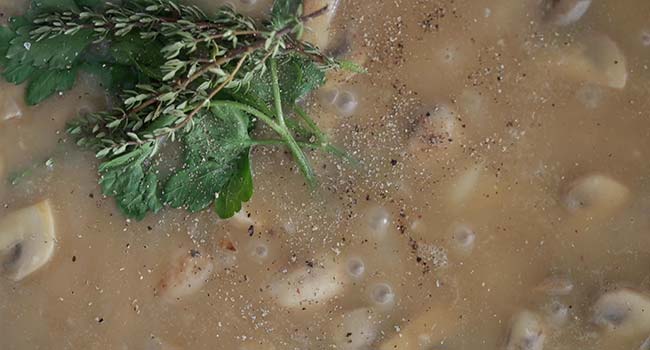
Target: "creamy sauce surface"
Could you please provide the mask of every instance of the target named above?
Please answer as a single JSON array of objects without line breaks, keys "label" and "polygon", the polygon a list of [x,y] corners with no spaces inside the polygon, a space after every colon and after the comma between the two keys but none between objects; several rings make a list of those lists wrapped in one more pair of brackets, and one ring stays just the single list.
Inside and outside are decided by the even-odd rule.
[{"label": "creamy sauce surface", "polygon": [[[335,54],[364,64],[368,74],[332,74],[327,84],[304,103],[330,137],[360,161],[358,166],[315,152],[309,154],[319,176],[319,190],[310,193],[286,151],[262,147],[253,152],[255,195],[238,217],[223,222],[211,211],[195,214],[170,209],[139,222],[125,220],[111,199],[101,195],[94,156],[78,149],[64,131],[66,122],[80,113],[105,107],[109,102],[91,77],[82,77],[74,90],[33,107],[23,105],[23,87],[0,85],[0,226],[0,235],[19,232],[7,223],[35,215],[39,221],[21,228],[29,239],[33,225],[48,225],[50,212],[55,238],[48,262],[33,271],[11,269],[29,253],[46,247],[27,243],[0,255],[0,350],[52,349],[419,350],[497,349],[501,350],[650,349],[650,215],[650,2],[643,0],[476,0],[311,1],[309,6],[331,3],[331,24],[322,19],[306,34]],[[257,17],[267,12],[269,1],[242,1],[233,5]],[[23,1],[0,0],[2,18],[24,11]],[[198,0],[205,9],[217,7],[214,1]],[[38,210],[17,212],[40,202]]]}]

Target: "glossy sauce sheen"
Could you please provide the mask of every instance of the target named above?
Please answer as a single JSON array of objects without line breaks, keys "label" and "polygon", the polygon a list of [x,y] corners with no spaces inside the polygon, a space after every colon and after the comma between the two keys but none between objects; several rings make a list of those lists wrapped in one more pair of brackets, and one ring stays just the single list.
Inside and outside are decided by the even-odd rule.
[{"label": "glossy sauce sheen", "polygon": [[[328,39],[330,50],[361,62],[370,72],[362,76],[333,75],[327,85],[308,101],[309,109],[334,140],[362,162],[358,167],[318,153],[311,154],[320,182],[319,191],[311,194],[287,155],[274,148],[254,150],[255,196],[238,218],[221,222],[212,211],[191,215],[179,210],[166,210],[141,222],[127,221],[98,189],[95,157],[76,148],[63,130],[66,121],[85,110],[101,108],[107,103],[92,79],[85,79],[72,91],[33,108],[24,107],[21,89],[2,84],[0,95],[0,218],[48,198],[55,222],[56,242],[51,261],[22,280],[0,279],[0,349],[233,349],[237,350],[330,349],[446,349],[564,350],[573,349],[648,349],[650,330],[650,233],[650,97],[650,2],[641,0],[593,1],[585,13],[548,9],[545,0],[453,0],[340,1]],[[12,186],[6,179],[15,172],[53,159]],[[247,2],[234,5],[254,14],[264,13],[268,2]],[[23,10],[15,1],[2,0],[5,17]],[[23,115],[3,121],[15,101]]]}]

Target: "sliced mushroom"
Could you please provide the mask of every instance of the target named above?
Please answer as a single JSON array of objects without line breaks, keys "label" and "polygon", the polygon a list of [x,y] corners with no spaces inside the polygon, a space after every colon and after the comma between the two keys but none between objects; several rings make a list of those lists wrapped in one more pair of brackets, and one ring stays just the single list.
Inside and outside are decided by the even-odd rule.
[{"label": "sliced mushroom", "polygon": [[380,344],[379,350],[414,350],[429,349],[436,345],[440,345],[457,331],[459,326],[459,318],[447,304],[441,303],[429,307],[418,317],[407,323],[395,328],[395,332],[389,332],[386,336],[386,340]]},{"label": "sliced mushroom", "polygon": [[54,252],[56,236],[50,201],[46,200],[31,206],[15,211],[0,220],[0,270],[2,274],[15,281],[20,281],[46,264],[51,258]]},{"label": "sliced mushroom", "polygon": [[606,175],[594,173],[582,177],[570,184],[564,198],[565,207],[572,213],[584,212],[611,211],[622,206],[627,200],[629,196],[629,190],[626,186]]},{"label": "sliced mushroom", "polygon": [[303,39],[324,50],[329,45],[331,34],[331,25],[339,4],[339,0],[305,0],[303,4],[304,8],[303,13],[308,14],[313,13],[327,6],[327,9],[323,15],[312,19],[306,24],[306,30]]},{"label": "sliced mushroom", "polygon": [[513,318],[508,336],[507,335],[505,350],[542,350],[546,336],[545,326],[540,316],[528,310],[525,310],[520,312]]},{"label": "sliced mushroom", "polygon": [[346,350],[355,350],[364,349],[372,344],[378,335],[377,325],[378,319],[375,315],[372,309],[366,308],[359,308],[342,314],[340,318],[335,319],[334,328],[332,332],[332,337],[337,349]]},{"label": "sliced mushroom", "polygon": [[342,293],[347,282],[348,278],[345,267],[330,258],[309,261],[304,264],[285,274],[281,275],[278,279],[271,283],[271,294],[279,305],[289,308],[298,308],[308,306],[314,306],[323,305],[333,298]]},{"label": "sliced mushroom", "polygon": [[158,295],[169,301],[177,301],[189,296],[201,289],[209,279],[214,269],[214,264],[211,258],[205,255],[200,251],[196,249],[182,249],[178,257],[175,259],[173,264],[161,280],[156,291]]},{"label": "sliced mushroom", "polygon": [[650,298],[648,295],[626,288],[605,292],[597,301],[594,307],[594,322],[607,332],[628,336],[635,336],[650,332]]},{"label": "sliced mushroom", "polygon": [[545,0],[548,9],[546,17],[546,20],[551,23],[562,26],[571,24],[577,22],[588,10],[593,0]]},{"label": "sliced mushroom", "polygon": [[479,185],[484,169],[484,165],[481,163],[469,165],[469,168],[465,170],[457,176],[455,182],[450,186],[449,193],[450,202],[455,206],[457,206],[467,202],[480,186]]},{"label": "sliced mushroom", "polygon": [[639,350],[650,350],[650,336],[646,338],[645,339],[641,344],[638,349]]},{"label": "sliced mushroom", "polygon": [[0,121],[4,121],[12,119],[21,117],[23,113],[21,104],[23,92],[23,88],[19,86],[10,85],[6,84],[0,88]]},{"label": "sliced mushroom", "polygon": [[625,56],[616,43],[606,35],[594,34],[583,37],[569,46],[563,45],[549,49],[550,56],[548,60],[551,65],[558,73],[575,80],[592,83],[604,86],[620,89],[624,88],[626,84],[628,76]]},{"label": "sliced mushroom", "polygon": [[423,164],[430,163],[430,159],[435,156],[440,156],[440,151],[448,150],[453,146],[459,144],[462,133],[459,115],[455,110],[443,104],[424,109],[416,115],[413,123],[410,127],[410,137],[407,146],[407,151],[418,163]]}]

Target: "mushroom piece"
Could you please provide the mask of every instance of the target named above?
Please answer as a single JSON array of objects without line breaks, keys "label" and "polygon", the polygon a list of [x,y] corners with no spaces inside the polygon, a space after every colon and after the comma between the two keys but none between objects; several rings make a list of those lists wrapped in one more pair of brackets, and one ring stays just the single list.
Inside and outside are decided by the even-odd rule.
[{"label": "mushroom piece", "polygon": [[421,315],[409,322],[399,327],[395,327],[395,332],[390,332],[386,334],[386,340],[380,344],[379,350],[418,350],[431,348],[444,342],[446,338],[452,335],[458,328],[459,317],[452,310],[448,304],[441,303],[429,307]]},{"label": "mushroom piece", "polygon": [[551,49],[548,61],[551,65],[558,73],[575,80],[592,83],[603,86],[620,89],[624,88],[626,84],[628,76],[626,64],[626,59],[623,53],[616,43],[606,35],[594,34],[584,37],[568,46],[557,46]]},{"label": "mushroom piece", "polygon": [[507,335],[505,350],[542,350],[543,348],[546,335],[545,325],[539,315],[528,310],[524,310],[516,314],[512,321],[508,336]]},{"label": "mushroom piece", "polygon": [[23,92],[23,88],[19,86],[9,85],[3,85],[0,89],[0,121],[6,121],[12,119],[21,117],[23,113],[21,105],[19,104],[22,98]]},{"label": "mushroom piece", "polygon": [[432,158],[440,156],[442,152],[447,152],[453,149],[458,149],[453,146],[460,146],[460,139],[462,135],[462,128],[457,111],[443,104],[424,109],[417,113],[410,127],[410,134],[406,149],[407,154],[413,157],[414,161],[418,164],[430,164]]},{"label": "mushroom piece", "polygon": [[330,28],[340,0],[305,0],[303,4],[304,8],[302,13],[307,14],[313,13],[325,7],[327,7],[324,14],[312,19],[306,24],[306,28],[303,39],[313,44],[319,48],[324,49],[329,45],[331,35]]},{"label": "mushroom piece", "polygon": [[20,281],[46,264],[51,258],[53,254],[56,240],[54,222],[50,201],[46,200],[33,205],[13,212],[0,220],[0,270],[2,274],[15,281]]},{"label": "mushroom piece", "polygon": [[342,314],[340,318],[335,319],[334,328],[332,332],[332,337],[337,349],[348,350],[355,350],[364,349],[372,344],[378,335],[377,325],[376,324],[378,320],[374,317],[374,313],[372,309],[366,308],[359,308]]},{"label": "mushroom piece", "polygon": [[346,272],[346,267],[331,259],[321,259],[309,261],[271,283],[270,292],[278,304],[284,307],[291,308],[298,308],[310,305],[313,306],[324,304],[342,292],[349,278]]},{"label": "mushroom piece", "polygon": [[629,189],[619,182],[606,175],[594,173],[582,177],[570,184],[564,198],[564,202],[566,207],[569,211],[574,213],[581,212],[610,211],[623,205],[627,200],[629,196]]},{"label": "mushroom piece", "polygon": [[650,332],[650,298],[649,296],[630,289],[624,288],[604,293],[596,302],[594,308],[594,322],[604,330],[611,333],[627,336],[635,336]]},{"label": "mushroom piece", "polygon": [[546,17],[546,21],[550,22],[550,23],[562,26],[568,25],[576,22],[587,12],[593,0],[547,0],[546,3],[547,10]]},{"label": "mushroom piece", "polygon": [[182,249],[180,255],[175,260],[173,264],[161,280],[156,290],[156,294],[169,301],[176,301],[191,295],[201,289],[210,277],[214,269],[214,264],[211,258],[206,256],[197,249]]}]

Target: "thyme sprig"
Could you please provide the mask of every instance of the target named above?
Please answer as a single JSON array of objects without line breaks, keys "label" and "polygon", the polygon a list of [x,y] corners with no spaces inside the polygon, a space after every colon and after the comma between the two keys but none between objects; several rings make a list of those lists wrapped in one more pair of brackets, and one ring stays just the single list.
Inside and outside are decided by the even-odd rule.
[{"label": "thyme sprig", "polygon": [[[321,53],[319,49],[301,39],[305,24],[327,11],[326,7],[312,13],[302,14],[302,0],[276,0],[269,21],[260,23],[225,7],[209,15],[197,7],[170,0],[136,0],[117,5],[109,3],[92,6],[71,3],[43,6],[43,2],[64,0],[39,0],[25,17],[12,20],[12,26],[0,30],[0,50],[4,78],[15,83],[27,82],[27,101],[34,105],[52,94],[71,88],[78,71],[85,70],[100,77],[120,101],[111,110],[87,114],[69,123],[68,132],[75,137],[78,145],[93,151],[102,162],[99,168],[100,181],[104,194],[115,197],[119,207],[127,216],[140,219],[150,212],[157,212],[166,205],[199,211],[214,203],[220,217],[231,217],[253,193],[250,151],[253,146],[283,145],[288,148],[309,185],[315,184],[315,174],[302,148],[321,149],[337,155],[345,154],[329,143],[328,139],[306,112],[297,107],[297,102],[324,83],[326,70],[341,68],[341,63]],[[158,157],[163,145],[177,143],[183,147],[182,167],[171,169],[171,175],[164,177]],[[260,122],[277,134],[278,139],[254,140],[251,133]],[[301,139],[298,135],[307,129],[309,138]],[[51,51],[56,45],[65,47],[63,52]]]}]

